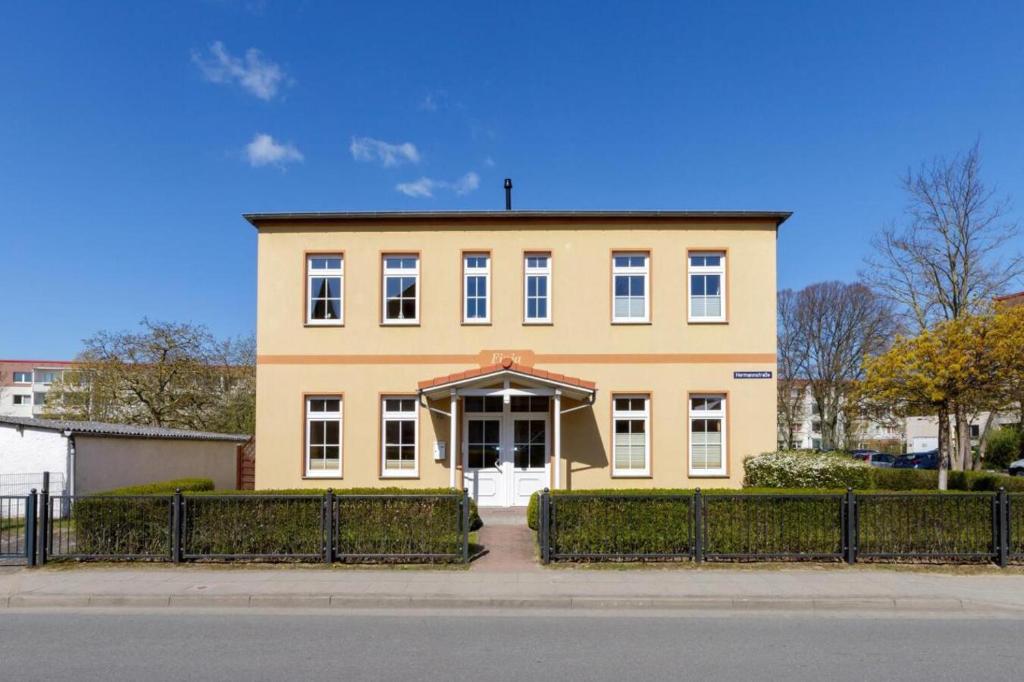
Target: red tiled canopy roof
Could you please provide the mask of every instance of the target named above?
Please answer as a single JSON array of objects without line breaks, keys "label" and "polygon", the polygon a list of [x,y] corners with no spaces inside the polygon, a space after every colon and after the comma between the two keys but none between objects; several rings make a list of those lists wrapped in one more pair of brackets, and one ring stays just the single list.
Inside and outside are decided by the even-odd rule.
[{"label": "red tiled canopy roof", "polygon": [[509,371],[535,378],[577,387],[589,391],[596,391],[596,383],[594,382],[512,362],[494,364],[441,376],[418,382],[418,388],[422,390],[457,382]]}]

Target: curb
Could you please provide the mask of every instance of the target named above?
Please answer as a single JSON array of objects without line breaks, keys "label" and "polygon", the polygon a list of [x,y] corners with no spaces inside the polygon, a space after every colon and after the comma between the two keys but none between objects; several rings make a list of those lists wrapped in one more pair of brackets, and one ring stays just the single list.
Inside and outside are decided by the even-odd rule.
[{"label": "curb", "polygon": [[470,597],[435,595],[414,596],[398,595],[305,594],[301,595],[275,594],[175,595],[110,595],[23,593],[0,596],[0,608],[152,608],[156,607],[245,609],[250,608],[281,609],[512,609],[597,610],[698,610],[748,612],[767,611],[848,612],[855,611],[920,613],[956,613],[985,612],[1024,613],[1024,606],[990,603],[945,597],[923,598],[854,597],[820,598],[778,598],[768,597],[734,598],[701,597]]}]

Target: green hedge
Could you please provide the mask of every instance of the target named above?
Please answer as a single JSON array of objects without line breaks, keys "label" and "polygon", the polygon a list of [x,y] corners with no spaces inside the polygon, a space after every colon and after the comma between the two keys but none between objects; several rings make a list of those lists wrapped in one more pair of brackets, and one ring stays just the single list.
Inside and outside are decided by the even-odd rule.
[{"label": "green hedge", "polygon": [[870,560],[872,554],[881,559],[895,559],[885,554],[919,555],[922,559],[930,557],[940,558],[956,554],[979,554],[981,559],[988,559],[992,550],[992,496],[958,492],[950,492],[942,495],[870,493],[858,495],[859,533],[858,559]]},{"label": "green hedge", "polygon": [[213,480],[208,478],[185,478],[117,488],[98,494],[105,495],[150,495],[173,494],[178,488],[184,492],[190,492],[213,491],[215,486]]},{"label": "green hedge", "polygon": [[[838,557],[842,551],[841,490],[749,490],[740,491],[710,490],[703,494],[704,548],[705,558],[725,560]],[[858,492],[860,560],[920,560],[948,558],[957,554],[961,560],[989,560],[992,547],[992,495],[958,492],[921,491],[895,494],[874,492]],[[592,497],[593,491],[553,491],[556,519],[553,552],[594,558],[636,555],[688,554],[693,538],[692,490],[658,491],[631,490],[627,491],[601,491],[602,497]],[[1016,538],[1011,552],[1024,553],[1024,494],[1011,494],[1011,535]],[[536,515],[530,518],[536,528]]]},{"label": "green hedge", "polygon": [[1010,515],[1009,524],[1010,551],[1011,555],[1015,555],[1019,559],[1024,559],[1024,493],[1012,493],[1008,495]]},{"label": "green hedge", "polygon": [[96,496],[78,498],[73,507],[70,521],[54,519],[57,532],[70,534],[73,540],[57,543],[66,553],[116,557],[170,558],[171,541],[170,528],[172,508],[172,496],[134,496],[118,497]]},{"label": "green hedge", "polygon": [[[205,488],[184,494],[183,552],[187,556],[210,555],[232,556],[247,555],[287,556],[292,555],[320,555],[322,544],[322,490],[235,491],[211,492]],[[338,508],[337,547],[338,554],[454,554],[462,549],[458,510],[460,496],[447,489],[414,490],[391,488],[335,490]],[[164,558],[169,556],[171,495],[122,497],[104,495],[80,498],[75,505],[71,521],[76,546],[67,553]],[[474,531],[482,525],[474,502],[470,503],[470,524]],[[423,498],[416,495],[441,495],[445,497]]]},{"label": "green hedge", "polygon": [[641,555],[690,552],[693,535],[692,495],[647,495],[642,501],[624,496],[592,498],[575,495],[557,495],[557,533],[555,541],[556,552],[586,555]]},{"label": "green hedge", "polygon": [[745,555],[768,558],[777,554],[801,554],[809,558],[842,553],[842,530],[840,522],[841,498],[835,495],[825,497],[803,495],[781,498],[774,494],[770,498],[762,495],[718,496],[706,495],[704,501],[704,514],[705,524],[704,551],[706,555]]}]

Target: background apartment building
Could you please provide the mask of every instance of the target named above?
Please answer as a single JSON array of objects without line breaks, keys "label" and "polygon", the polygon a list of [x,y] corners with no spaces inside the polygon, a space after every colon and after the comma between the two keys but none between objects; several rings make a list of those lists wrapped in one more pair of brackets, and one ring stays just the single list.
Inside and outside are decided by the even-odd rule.
[{"label": "background apartment building", "polygon": [[73,363],[68,361],[19,360],[0,360],[0,416],[27,417],[37,417],[43,412],[50,387]]}]

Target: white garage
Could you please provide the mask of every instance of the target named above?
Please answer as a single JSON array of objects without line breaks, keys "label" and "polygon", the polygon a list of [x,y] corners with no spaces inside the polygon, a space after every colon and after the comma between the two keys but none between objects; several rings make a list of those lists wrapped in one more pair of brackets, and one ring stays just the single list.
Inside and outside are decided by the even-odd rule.
[{"label": "white garage", "polygon": [[42,472],[51,473],[51,493],[90,494],[124,486],[191,477],[211,478],[218,489],[234,489],[238,486],[239,466],[238,448],[250,439],[245,435],[213,433],[131,425],[0,416],[0,495],[21,495],[41,486]]}]

